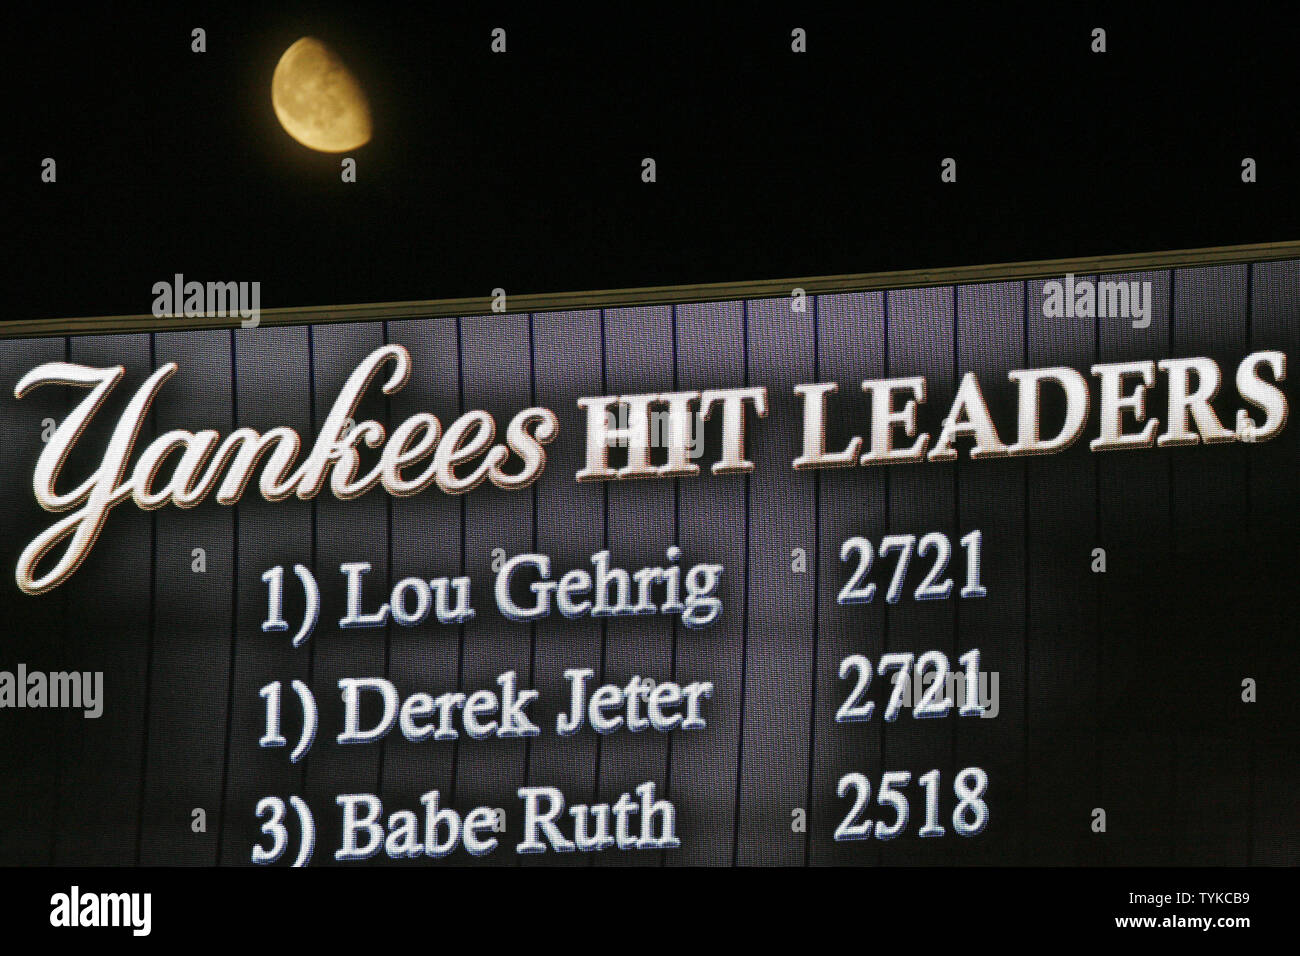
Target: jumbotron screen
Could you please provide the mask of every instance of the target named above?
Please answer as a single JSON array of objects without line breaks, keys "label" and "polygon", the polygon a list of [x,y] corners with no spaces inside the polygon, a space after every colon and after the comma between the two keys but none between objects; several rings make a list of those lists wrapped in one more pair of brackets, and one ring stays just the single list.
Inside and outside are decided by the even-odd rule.
[{"label": "jumbotron screen", "polygon": [[[310,865],[429,860],[555,863],[1262,863],[1285,858],[1299,835],[1289,799],[1299,765],[1270,681],[1293,661],[1286,604],[1294,554],[1295,434],[1288,364],[1297,347],[1300,261],[1286,260],[1118,273],[587,309],[9,339],[1,344],[5,585],[13,635],[0,695],[21,746],[6,753],[24,788],[3,803],[5,862]],[[178,278],[159,297],[207,296],[210,286]]]},{"label": "jumbotron screen", "polygon": [[1294,122],[1294,30],[1261,14],[1087,8],[858,9],[363,4],[318,0],[248,6],[198,2],[157,7],[34,8],[9,24],[12,104],[0,171],[7,229],[0,315],[0,927],[65,945],[154,937],[174,947],[620,949],[635,943],[761,951],[789,932],[873,950],[1102,939],[1240,941],[1290,925],[1285,872],[1300,864],[1300,644],[1296,643],[1300,478],[1300,126]]}]

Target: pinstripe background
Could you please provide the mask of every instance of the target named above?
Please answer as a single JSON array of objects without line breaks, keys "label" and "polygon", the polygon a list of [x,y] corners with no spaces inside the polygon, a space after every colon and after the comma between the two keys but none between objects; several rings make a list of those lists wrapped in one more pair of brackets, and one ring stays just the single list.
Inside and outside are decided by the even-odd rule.
[{"label": "pinstripe background", "polygon": [[[262,795],[300,793],[310,802],[321,834],[313,864],[333,862],[340,792],[380,792],[389,813],[434,788],[462,811],[481,803],[505,808],[511,825],[501,848],[476,864],[1186,863],[1299,864],[1297,704],[1293,701],[1297,430],[1293,421],[1274,442],[1094,456],[1081,441],[1064,454],[1033,459],[794,473],[801,418],[792,385],[827,379],[842,383],[828,440],[837,448],[865,422],[859,379],[924,373],[930,386],[923,426],[932,432],[962,374],[978,373],[997,422],[1015,415],[1009,368],[1207,354],[1231,370],[1250,349],[1300,349],[1300,262],[1169,270],[1129,277],[1154,282],[1154,321],[1143,331],[1118,320],[1044,320],[1038,281],[817,296],[803,314],[776,300],[239,331],[198,331],[0,342],[0,561],[11,570],[21,547],[48,522],[30,495],[43,420],[65,414],[69,390],[48,387],[15,402],[11,387],[22,373],[48,359],[126,366],[129,388],[166,360],[181,366],[152,411],[147,429],[291,425],[312,435],[355,363],[385,341],[406,344],[415,360],[412,382],[391,398],[369,396],[358,414],[395,422],[424,409],[447,421],[466,409],[487,409],[501,422],[531,403],[555,408],[562,424],[542,478],[526,492],[483,487],[460,499],[437,494],[269,504],[250,494],[235,508],[116,509],[86,564],[54,593],[29,599],[4,574],[0,668],[103,670],[107,705],[99,721],[66,711],[0,711],[0,863],[243,864],[260,836],[253,808]],[[748,430],[753,475],[589,485],[572,480],[583,453],[579,395],[766,384],[772,411]],[[674,542],[694,561],[722,562],[724,617],[700,632],[663,617],[509,623],[489,608],[492,552],[545,551],[564,569],[606,546],[624,568],[659,562]],[[486,687],[507,668],[541,691],[535,739],[413,744],[396,734],[378,746],[338,748],[338,677],[388,675],[403,693]],[[976,646],[1001,683],[997,719],[833,723],[849,685],[837,673],[846,654],[941,649],[953,658]],[[842,773],[941,769],[945,782],[971,764],[989,771],[991,824],[980,836],[837,843],[830,836],[850,804],[834,795]],[[944,531],[955,541],[974,527],[984,531],[986,600],[838,606],[840,541],[853,534]],[[678,805],[681,850],[517,858],[517,786],[554,783],[573,803],[609,799],[650,779]],[[552,731],[568,667],[587,667],[620,684],[633,675],[715,682],[703,732],[557,738]],[[368,601],[405,575],[471,574],[479,615],[463,626],[339,632],[341,561],[369,561]],[[268,566],[309,564],[323,584],[322,625],[303,649],[260,631]],[[264,725],[262,685],[306,679],[321,703],[321,733],[301,765],[256,744]],[[67,466],[76,475],[94,460],[124,395],[118,395]],[[1259,681],[1259,704],[1240,703],[1242,677]],[[1107,574],[1089,572],[1094,547],[1107,549]],[[1107,833],[1090,831],[1092,809],[1106,809]],[[191,831],[192,809],[207,810],[206,832]],[[193,549],[205,551],[206,572],[192,571]],[[286,618],[302,613],[289,587]],[[801,548],[808,571],[791,570]]]}]

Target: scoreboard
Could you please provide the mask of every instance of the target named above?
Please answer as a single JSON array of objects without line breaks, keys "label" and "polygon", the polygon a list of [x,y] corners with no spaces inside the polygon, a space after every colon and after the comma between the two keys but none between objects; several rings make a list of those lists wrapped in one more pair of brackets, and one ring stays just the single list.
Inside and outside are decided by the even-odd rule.
[{"label": "scoreboard", "polygon": [[6,645],[0,663],[0,864],[340,865],[1173,864],[1300,863],[1295,621],[1297,454],[1292,363],[1300,346],[1300,247],[1277,245],[766,283],[264,312],[255,322],[211,314],[15,323],[0,343],[0,616]]}]

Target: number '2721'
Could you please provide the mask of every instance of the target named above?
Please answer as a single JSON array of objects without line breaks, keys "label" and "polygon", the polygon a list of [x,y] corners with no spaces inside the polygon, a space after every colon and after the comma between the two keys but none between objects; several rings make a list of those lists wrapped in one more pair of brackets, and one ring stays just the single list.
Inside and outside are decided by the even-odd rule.
[{"label": "number '2721'", "polygon": [[[914,534],[890,534],[882,538],[877,549],[868,538],[858,536],[850,537],[843,542],[840,552],[841,561],[849,562],[856,553],[856,566],[848,581],[839,593],[837,600],[840,605],[868,603],[877,595],[877,584],[869,580],[874,564],[897,555],[885,597],[886,603],[895,604],[901,600],[914,557],[931,563],[912,594],[916,601],[947,599],[952,596],[954,581],[946,575],[953,551],[949,537],[941,532],[931,532],[919,537]],[[965,581],[958,594],[962,599],[985,597],[988,593],[981,580],[982,532],[974,529],[959,540],[965,555]]]}]

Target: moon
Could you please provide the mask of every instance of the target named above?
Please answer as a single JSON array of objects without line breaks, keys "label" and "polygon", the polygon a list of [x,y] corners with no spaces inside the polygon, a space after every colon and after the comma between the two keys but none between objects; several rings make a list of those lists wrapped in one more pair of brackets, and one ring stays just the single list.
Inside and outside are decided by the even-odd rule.
[{"label": "moon", "polygon": [[335,153],[348,151],[364,145],[370,140],[372,129],[369,104],[361,87],[343,62],[327,45],[312,37],[303,37],[294,42],[280,57],[272,78],[272,103],[276,116],[288,134],[303,145],[317,151]]}]

